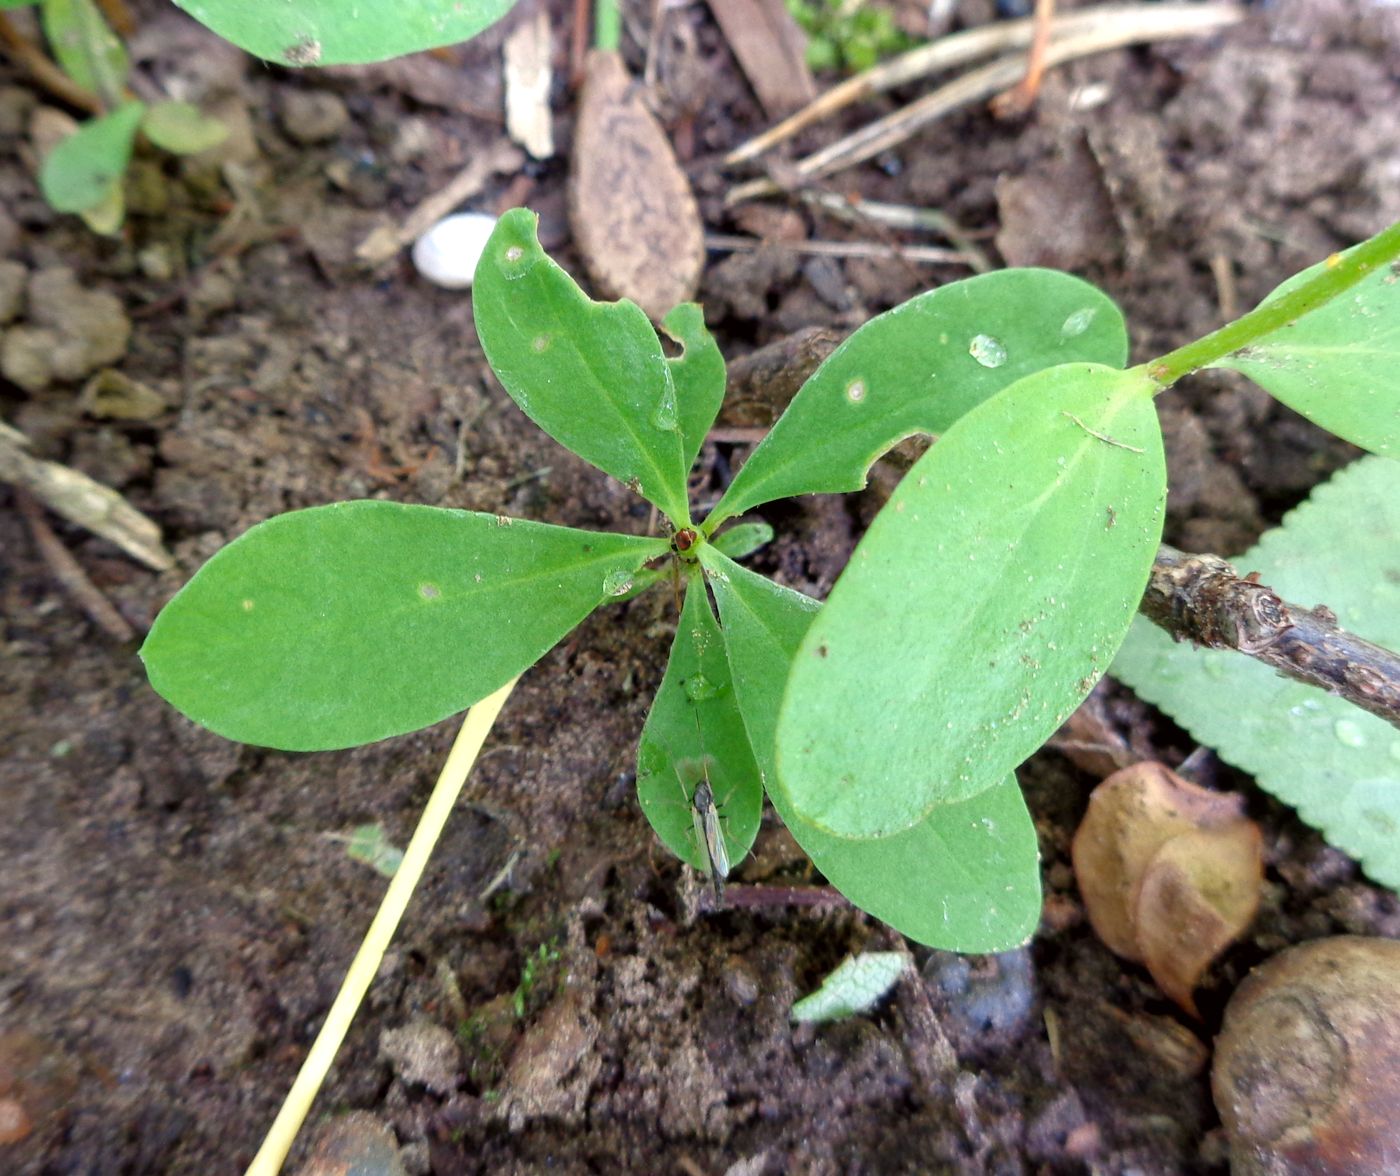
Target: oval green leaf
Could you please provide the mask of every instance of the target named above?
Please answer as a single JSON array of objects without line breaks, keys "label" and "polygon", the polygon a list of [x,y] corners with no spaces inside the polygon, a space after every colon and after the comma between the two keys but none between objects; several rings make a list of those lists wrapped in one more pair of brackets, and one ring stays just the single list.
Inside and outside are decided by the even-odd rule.
[{"label": "oval green leaf", "polygon": [[516,0],[414,0],[404,3],[368,2],[364,0],[278,0],[274,3],[245,0],[175,0],[178,6],[225,39],[256,56],[285,66],[300,67],[374,62],[468,40],[503,17]]},{"label": "oval green leaf", "polygon": [[719,608],[736,695],[768,795],[794,838],[828,880],[853,903],[920,944],[960,952],[1004,951],[1027,941],[1039,919],[1041,899],[1036,832],[1016,781],[1010,776],[971,800],[937,807],[911,829],[884,839],[860,841],[830,836],[803,818],[780,785],[774,766],[774,741],[779,707],[792,661],[819,605],[717,555],[711,547],[700,549]]},{"label": "oval green leaf", "polygon": [[43,0],[40,7],[44,32],[59,66],[79,86],[99,96],[105,105],[116,105],[123,95],[129,68],[128,56],[121,41],[108,25],[92,0]]},{"label": "oval green leaf", "polygon": [[222,142],[228,136],[228,129],[220,120],[205,114],[194,104],[181,101],[171,101],[157,104],[149,108],[141,125],[142,132],[157,146],[174,154],[195,154],[213,147]]},{"label": "oval green leaf", "polygon": [[799,813],[835,836],[883,838],[915,824],[937,806],[970,798],[1001,781],[1048,737],[1086,695],[1116,652],[1140,600],[1160,537],[1166,477],[1151,382],[1141,374],[1075,363],[1028,376],[961,418],[911,470],[863,538],[805,639],[793,666],[777,729],[779,774]]},{"label": "oval green leaf", "polygon": [[709,781],[730,863],[736,865],[750,852],[761,820],[763,789],[732,685],[723,639],[706,597],[704,582],[697,577],[689,584],[666,672],[641,735],[638,752],[637,789],[642,811],[664,845],[694,869],[709,873],[707,849],[698,843],[691,811],[691,799],[702,778]]},{"label": "oval green leaf", "polygon": [[40,187],[45,199],[56,211],[80,213],[111,202],[114,191],[118,194],[129,161],[136,132],[146,109],[143,103],[131,102],[107,114],[84,123],[72,134],[56,145],[45,159],[39,175]]},{"label": "oval green leaf", "polygon": [[719,412],[726,390],[726,367],[722,354],[705,324],[701,307],[694,303],[683,303],[672,309],[662,322],[662,328],[670,338],[683,347],[682,355],[667,360],[675,389],[683,452],[682,460],[687,473],[694,464],[708,432]]},{"label": "oval green leaf", "polygon": [[920,295],[866,323],[839,347],[810,378],[734,480],[708,520],[708,526],[768,501],[809,493],[861,490],[872,462],[898,441],[915,434],[940,435],[967,411],[1020,378],[1052,365],[1083,361],[1119,368],[1126,362],[1128,342],[1122,315],[1110,299],[1091,285],[1069,275],[1044,269],[1011,269],[974,277]]},{"label": "oval green leaf", "polygon": [[353,501],[291,512],[259,524],[214,555],[158,616],[141,651],[152,686],[189,718],[231,739],[288,750],[321,750],[359,745],[428,726],[480,700],[532,664],[600,603],[626,590],[637,567],[668,549],[664,540],[582,531],[490,515],[377,501]]},{"label": "oval green leaf", "polygon": [[[1346,292],[1212,366],[1240,371],[1289,407],[1330,432],[1380,456],[1400,457],[1400,318],[1400,262],[1377,269]],[[1264,300],[1265,305],[1303,284],[1329,264],[1323,261],[1285,281]]]},{"label": "oval green leaf", "polygon": [[689,524],[686,490],[689,463],[684,460],[680,410],[670,368],[655,331],[644,312],[632,302],[599,303],[588,298],[567,273],[547,256],[537,240],[535,213],[515,208],[500,218],[478,265],[473,282],[473,308],[478,335],[493,371],[513,400],[539,427],[568,449],[633,488],[664,512],[678,529]]}]

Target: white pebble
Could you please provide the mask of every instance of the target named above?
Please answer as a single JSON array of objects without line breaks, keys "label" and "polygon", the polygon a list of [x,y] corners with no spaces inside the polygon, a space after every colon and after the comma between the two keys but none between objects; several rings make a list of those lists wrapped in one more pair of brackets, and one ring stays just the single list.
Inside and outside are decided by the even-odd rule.
[{"label": "white pebble", "polygon": [[434,284],[447,289],[465,289],[471,286],[477,265],[485,249],[487,242],[497,223],[497,218],[484,213],[462,213],[449,216],[438,222],[415,241],[412,251],[414,265],[421,275]]}]

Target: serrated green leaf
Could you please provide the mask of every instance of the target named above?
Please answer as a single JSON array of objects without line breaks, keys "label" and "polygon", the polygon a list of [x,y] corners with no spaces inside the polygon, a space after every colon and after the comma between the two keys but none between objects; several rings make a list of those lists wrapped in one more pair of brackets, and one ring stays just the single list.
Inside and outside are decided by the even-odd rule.
[{"label": "serrated green leaf", "polygon": [[244,0],[175,0],[178,6],[222,37],[250,53],[285,66],[301,67],[374,62],[468,40],[499,20],[513,7],[515,0],[415,0],[411,3],[367,3],[362,0],[282,0],[274,4]]},{"label": "serrated green leaf", "polygon": [[819,605],[703,548],[701,552],[720,611],[736,694],[770,800],[793,836],[827,879],[852,902],[916,942],[941,949],[968,952],[1002,951],[1026,942],[1039,920],[1041,897],[1036,834],[1017,782],[1010,777],[968,801],[938,807],[913,828],[888,838],[868,842],[832,837],[803,819],[782,789],[774,767],[774,734],[789,667]]},{"label": "serrated green leaf", "polygon": [[773,537],[773,530],[767,522],[758,521],[732,526],[712,538],[711,542],[715,549],[734,560],[741,559],[769,543]]},{"label": "serrated green leaf", "polygon": [[1159,540],[1166,483],[1160,431],[1145,375],[1076,363],[1030,375],[962,417],[909,472],[858,546],[796,657],[780,714],[777,737],[778,774],[800,813],[835,836],[879,838],[911,827],[938,805],[966,799],[1001,781],[1045,740],[1089,692],[1117,650],[1141,597]]},{"label": "serrated green leaf", "polygon": [[[1281,676],[1263,664],[1233,652],[1198,649],[1178,643],[1144,619],[1138,617],[1110,671],[1229,762],[1254,775],[1260,786],[1296,809],[1333,844],[1356,858],[1376,881],[1400,890],[1400,731],[1343,700]],[[1341,472],[1235,562],[1285,598],[1306,607],[1322,600],[1336,611],[1342,627],[1389,648],[1400,648],[1400,464],[1366,457]]]},{"label": "serrated green leaf", "polygon": [[708,602],[703,581],[696,577],[689,584],[666,672],[653,704],[638,746],[637,794],[644,814],[664,844],[692,868],[709,873],[706,847],[698,842],[690,802],[701,779],[709,780],[730,864],[736,864],[747,855],[756,836],[762,814],[762,784],[733,690],[723,639]]},{"label": "serrated green leaf", "polygon": [[62,70],[80,86],[99,96],[106,105],[115,106],[123,96],[129,67],[127,53],[121,41],[107,24],[92,0],[42,0],[41,13],[44,32],[54,56]]},{"label": "serrated green leaf", "polygon": [[220,144],[228,135],[228,129],[220,120],[205,114],[192,103],[177,101],[157,103],[148,109],[140,128],[156,146],[175,154],[195,154]]},{"label": "serrated green leaf", "polygon": [[722,354],[705,325],[701,307],[694,303],[685,303],[672,308],[661,324],[668,336],[685,348],[681,356],[666,359],[675,389],[683,453],[682,460],[687,473],[694,464],[708,432],[719,413],[726,389],[726,368]]},{"label": "serrated green leaf", "polygon": [[[1400,458],[1400,380],[1396,374],[1400,361],[1400,262],[1372,272],[1349,290],[1293,322],[1211,366],[1240,371],[1286,405],[1328,431],[1374,453]],[[1270,303],[1313,277],[1330,263],[1322,262],[1285,281],[1263,301]]]},{"label": "serrated green leaf", "polygon": [[912,957],[905,952],[866,952],[847,958],[827,977],[817,991],[794,1003],[791,1012],[792,1019],[801,1022],[821,1022],[842,1019],[867,1012],[882,1000],[912,964]]},{"label": "serrated green leaf", "polygon": [[708,521],[715,523],[768,501],[807,493],[856,491],[864,486],[870,464],[901,439],[918,433],[940,435],[968,410],[1020,378],[1049,366],[1080,361],[1121,368],[1127,357],[1127,334],[1120,311],[1103,293],[1071,275],[1040,269],[1011,269],[974,277],[925,293],[869,321],[844,342],[808,380],[766,438],[737,475]]},{"label": "serrated green leaf", "polygon": [[114,189],[119,191],[132,150],[135,134],[145,110],[144,103],[131,102],[107,114],[84,123],[72,134],[57,144],[45,159],[40,171],[39,182],[44,198],[56,211],[80,213],[111,203]]},{"label": "serrated green leaf", "polygon": [[473,308],[478,335],[494,373],[515,402],[538,426],[571,451],[635,489],[666,514],[678,529],[689,522],[686,492],[688,465],[684,458],[680,411],[671,372],[654,329],[642,310],[632,302],[595,303],[543,252],[536,235],[537,216],[526,209],[513,209],[500,218],[478,265],[473,284]]},{"label": "serrated green leaf", "polygon": [[214,555],[159,615],[141,651],[152,686],[191,719],[231,739],[289,750],[320,750],[358,745],[428,726],[476,702],[531,665],[599,604],[628,584],[635,569],[668,549],[665,540],[589,532],[483,514],[377,501],[354,501],[290,512],[255,526]]}]

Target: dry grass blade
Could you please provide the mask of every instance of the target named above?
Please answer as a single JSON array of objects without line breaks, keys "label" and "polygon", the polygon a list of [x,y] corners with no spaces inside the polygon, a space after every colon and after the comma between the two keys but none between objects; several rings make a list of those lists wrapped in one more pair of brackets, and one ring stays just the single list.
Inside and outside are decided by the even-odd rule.
[{"label": "dry grass blade", "polygon": [[[789,172],[799,180],[813,179],[858,164],[905,141],[923,127],[956,110],[990,98],[1021,80],[1025,60],[1018,55],[1004,58],[959,77],[908,106],[870,124],[792,165]],[[1138,43],[1204,35],[1233,25],[1243,18],[1243,9],[1233,6],[1177,5],[1092,10],[1081,17],[1095,16],[1095,21],[1077,20],[1071,35],[1065,35],[1066,22],[1056,21],[1044,63],[1046,70],[1082,57]],[[727,205],[781,190],[772,180],[762,179],[739,185],[727,195]],[[1024,22],[1027,42],[1033,22]]]}]

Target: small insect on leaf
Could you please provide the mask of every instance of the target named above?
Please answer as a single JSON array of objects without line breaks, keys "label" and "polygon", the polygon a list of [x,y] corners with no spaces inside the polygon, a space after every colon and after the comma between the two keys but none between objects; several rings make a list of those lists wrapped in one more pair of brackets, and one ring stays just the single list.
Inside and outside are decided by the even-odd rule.
[{"label": "small insect on leaf", "polygon": [[722,903],[723,899],[724,882],[728,875],[730,864],[720,825],[720,819],[706,770],[704,777],[697,784],[689,802],[698,846],[702,848],[707,859],[710,878],[717,902]]}]

